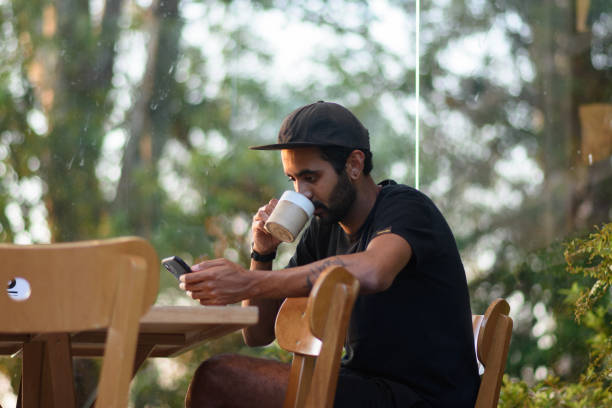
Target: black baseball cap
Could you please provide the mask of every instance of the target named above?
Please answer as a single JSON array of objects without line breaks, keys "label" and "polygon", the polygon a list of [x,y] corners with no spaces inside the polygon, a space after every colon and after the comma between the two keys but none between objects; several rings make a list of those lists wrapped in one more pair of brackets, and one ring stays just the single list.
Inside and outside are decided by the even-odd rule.
[{"label": "black baseball cap", "polygon": [[355,116],[347,109],[336,103],[320,101],[298,108],[286,117],[281,126],[278,136],[278,143],[266,145],[249,147],[254,150],[272,150],[289,149],[303,147],[313,147],[336,146],[366,150],[370,150],[369,137],[369,132]]}]

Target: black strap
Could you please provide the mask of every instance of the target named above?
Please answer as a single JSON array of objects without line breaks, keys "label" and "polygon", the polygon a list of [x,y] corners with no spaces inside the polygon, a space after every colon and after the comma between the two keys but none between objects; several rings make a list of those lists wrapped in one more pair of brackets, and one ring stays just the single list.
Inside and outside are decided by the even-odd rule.
[{"label": "black strap", "polygon": [[267,254],[261,254],[256,251],[253,248],[250,255],[250,257],[256,261],[261,262],[269,262],[274,260],[276,256],[276,251],[271,252],[273,253]]}]

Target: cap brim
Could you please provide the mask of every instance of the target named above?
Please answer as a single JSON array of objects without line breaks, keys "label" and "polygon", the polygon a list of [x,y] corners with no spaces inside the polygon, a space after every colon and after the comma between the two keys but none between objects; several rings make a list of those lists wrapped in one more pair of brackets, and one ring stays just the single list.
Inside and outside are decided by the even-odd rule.
[{"label": "cap brim", "polygon": [[256,146],[252,146],[248,149],[255,150],[277,150],[288,149],[308,147],[332,146],[328,144],[327,145],[319,143],[297,142],[292,143],[287,143],[275,144]]}]

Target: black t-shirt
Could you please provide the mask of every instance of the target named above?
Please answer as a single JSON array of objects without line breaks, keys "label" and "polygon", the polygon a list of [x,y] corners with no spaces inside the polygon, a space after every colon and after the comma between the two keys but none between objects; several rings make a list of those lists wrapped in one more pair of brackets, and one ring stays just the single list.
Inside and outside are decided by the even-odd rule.
[{"label": "black t-shirt", "polygon": [[344,366],[368,375],[380,377],[408,386],[434,406],[447,407],[473,407],[480,381],[476,365],[468,290],[465,273],[453,235],[443,216],[428,197],[413,188],[390,181],[385,181],[373,208],[357,234],[348,237],[338,224],[325,224],[314,218],[302,237],[288,267],[306,264],[335,255],[364,251],[371,240],[381,234],[392,233],[403,237],[411,246],[413,253],[409,263],[396,277],[390,288],[382,292],[359,296],[354,307],[347,336]]}]

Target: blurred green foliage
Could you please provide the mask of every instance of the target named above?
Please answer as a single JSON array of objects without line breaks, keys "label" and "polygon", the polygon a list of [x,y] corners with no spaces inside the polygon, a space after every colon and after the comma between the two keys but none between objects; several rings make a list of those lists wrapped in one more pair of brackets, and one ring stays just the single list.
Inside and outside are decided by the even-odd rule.
[{"label": "blurred green foliage", "polygon": [[[600,287],[612,280],[612,255],[610,239],[611,224],[606,224],[585,238],[577,238],[565,243],[565,257],[567,261],[567,274],[581,275],[587,279],[573,280],[571,287],[563,291],[566,303],[572,310],[566,311],[590,330],[590,334],[584,343],[588,350],[589,359],[585,369],[575,381],[563,381],[558,376],[550,375],[544,379],[533,384],[505,375],[500,396],[500,407],[603,407],[612,405],[612,297],[610,291],[599,292]],[[558,344],[554,347],[564,348],[564,344]]]},{"label": "blurred green foliage", "polygon": [[574,295],[579,288],[575,285],[569,295],[576,305],[575,314],[576,320],[580,321],[582,317],[593,309],[596,302],[607,294],[612,283],[612,224],[607,224],[593,233],[591,233],[587,239],[577,239],[570,241],[565,250],[564,254],[568,267],[569,273],[585,275],[595,280],[592,286],[582,289],[579,293],[578,299],[574,300]]}]

